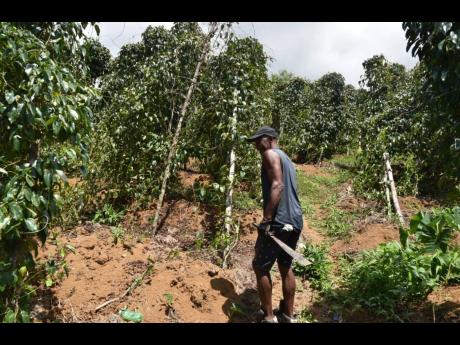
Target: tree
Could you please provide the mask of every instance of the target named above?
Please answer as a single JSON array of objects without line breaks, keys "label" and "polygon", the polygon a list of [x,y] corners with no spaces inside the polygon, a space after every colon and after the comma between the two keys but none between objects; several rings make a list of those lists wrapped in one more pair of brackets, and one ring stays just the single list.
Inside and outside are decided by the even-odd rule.
[{"label": "tree", "polygon": [[[460,22],[403,22],[403,28],[406,32],[407,44],[407,51],[412,48],[411,52],[413,56],[418,56],[421,63],[426,67],[424,75],[426,81],[424,85],[424,103],[429,105],[432,110],[432,116],[426,125],[430,130],[433,148],[433,163],[428,175],[439,181],[438,188],[443,189],[452,188],[452,185],[458,183],[460,176],[460,152],[453,149],[454,139],[460,137],[460,109],[458,105],[460,100]],[[444,175],[443,182],[438,178]]]},{"label": "tree", "polygon": [[[194,73],[205,35],[197,25],[188,23],[175,23],[170,30],[160,27],[148,27],[142,35],[142,42],[124,45],[102,79],[102,100],[98,107],[96,115],[98,125],[93,136],[92,155],[94,163],[91,172],[91,184],[96,184],[96,190],[108,190],[106,202],[126,202],[134,198],[142,201],[160,195],[160,181],[168,155],[171,138],[178,124],[180,109]],[[174,158],[171,174],[174,180],[176,167],[183,164],[187,158],[184,147],[180,138],[177,154]],[[192,96],[189,109],[193,112],[195,108],[195,96]]]},{"label": "tree", "polygon": [[[65,156],[82,158],[84,163],[87,159],[87,137],[90,126],[92,113],[89,107],[92,98],[96,95],[93,89],[80,82],[79,76],[85,76],[86,68],[76,71],[75,67],[79,65],[78,57],[83,56],[81,44],[83,25],[79,23],[66,24],[58,23],[33,23],[26,25],[16,25],[0,22],[0,64],[1,68],[0,89],[0,175],[0,314],[6,322],[29,321],[28,302],[34,290],[32,285],[37,278],[46,278],[47,286],[53,285],[53,273],[59,268],[56,261],[43,272],[37,268],[32,251],[37,255],[38,237],[43,244],[46,240],[50,222],[59,215],[60,205],[59,190],[66,177],[62,169],[64,156],[57,154],[48,148],[61,143],[69,143]],[[71,64],[66,57],[73,52],[76,58]]]},{"label": "tree", "polygon": [[91,83],[94,85],[96,84],[96,80],[101,77],[108,71],[109,64],[111,60],[111,55],[109,49],[104,46],[97,40],[93,39],[89,39],[86,44],[86,48],[87,52],[86,56],[87,58],[87,64],[89,68],[89,74],[91,79]]},{"label": "tree", "polygon": [[460,118],[460,110],[458,106],[460,99],[460,22],[403,22],[403,28],[406,32],[407,44],[407,52],[412,48],[411,52],[413,56],[418,56],[427,68],[427,86],[431,88],[433,100],[443,106],[446,111],[450,111],[457,120]]}]

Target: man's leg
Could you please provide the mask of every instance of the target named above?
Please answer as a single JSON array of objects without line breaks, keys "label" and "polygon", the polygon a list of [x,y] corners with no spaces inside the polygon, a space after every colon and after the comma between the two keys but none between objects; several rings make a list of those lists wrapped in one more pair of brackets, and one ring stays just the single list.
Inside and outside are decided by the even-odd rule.
[{"label": "man's leg", "polygon": [[270,270],[275,262],[280,250],[274,241],[267,236],[259,233],[255,246],[255,256],[252,265],[256,276],[258,292],[264,314],[266,320],[272,320],[274,316],[272,305],[272,282],[270,274]]},{"label": "man's leg", "polygon": [[296,283],[295,277],[292,268],[289,266],[284,266],[278,263],[278,267],[281,275],[282,280],[283,302],[280,311],[288,316],[292,318],[294,313],[294,299],[295,295]]},{"label": "man's leg", "polygon": [[256,275],[257,284],[258,292],[264,314],[265,319],[270,320],[274,318],[272,303],[272,282],[270,272],[260,269],[256,267],[253,267]]},{"label": "man's leg", "polygon": [[[283,251],[278,258],[278,266],[282,280],[283,300],[280,306],[280,311],[289,317],[293,319],[294,309],[294,299],[295,295],[296,283],[295,277],[292,268],[292,258],[288,254]],[[295,231],[280,233],[280,239],[284,242],[290,247],[295,250],[300,236],[300,232]]]}]

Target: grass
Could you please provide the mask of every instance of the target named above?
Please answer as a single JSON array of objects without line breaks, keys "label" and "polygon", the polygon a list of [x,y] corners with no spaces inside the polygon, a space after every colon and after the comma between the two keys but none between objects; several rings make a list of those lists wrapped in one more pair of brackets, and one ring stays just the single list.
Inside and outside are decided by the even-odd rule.
[{"label": "grass", "polygon": [[[299,191],[299,196],[304,214],[309,223],[328,236],[332,238],[342,238],[348,236],[352,227],[352,223],[355,217],[353,213],[342,210],[336,206],[340,187],[344,183],[350,179],[350,172],[339,169],[335,167],[330,167],[323,169],[328,171],[328,175],[308,175],[302,171],[298,170],[297,175]],[[324,210],[323,215],[318,214],[320,210]]]}]

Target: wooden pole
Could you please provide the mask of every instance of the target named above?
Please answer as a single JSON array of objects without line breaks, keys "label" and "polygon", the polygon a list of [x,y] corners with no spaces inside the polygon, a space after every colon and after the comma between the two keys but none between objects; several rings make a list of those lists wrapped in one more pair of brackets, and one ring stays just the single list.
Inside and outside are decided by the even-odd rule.
[{"label": "wooden pole", "polygon": [[237,120],[237,116],[236,107],[235,107],[232,114],[231,123],[232,145],[230,153],[229,172],[229,177],[228,175],[229,183],[226,199],[225,220],[225,230],[228,235],[231,231],[231,222],[233,198],[233,188],[235,172],[236,153],[235,155],[236,147],[235,147]]},{"label": "wooden pole", "polygon": [[391,217],[392,212],[391,209],[391,200],[390,195],[389,182],[388,175],[385,168],[385,175],[384,180],[385,190],[387,205],[388,213],[388,217]]},{"label": "wooden pole", "polygon": [[389,184],[390,184],[391,192],[392,197],[395,209],[401,226],[405,227],[405,223],[404,218],[401,211],[397,196],[397,194],[391,167],[389,159],[389,155],[386,151],[383,156],[385,164],[386,172]]},{"label": "wooden pole", "polygon": [[[233,194],[233,188],[235,172],[236,155],[235,153],[236,149],[236,145],[235,141],[236,139],[237,123],[237,110],[234,106],[231,122],[232,146],[230,152],[230,158],[229,177],[228,175],[229,183],[226,199],[225,220],[225,231],[227,235],[231,235],[232,221],[232,216]],[[227,267],[226,263],[226,259],[232,248],[228,247],[224,249],[223,258],[223,268],[226,269]]]}]

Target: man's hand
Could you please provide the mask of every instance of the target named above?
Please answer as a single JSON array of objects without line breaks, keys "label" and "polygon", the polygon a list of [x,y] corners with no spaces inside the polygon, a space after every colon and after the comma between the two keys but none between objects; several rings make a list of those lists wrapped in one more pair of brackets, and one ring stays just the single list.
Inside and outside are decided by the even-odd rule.
[{"label": "man's hand", "polygon": [[266,222],[263,221],[259,224],[254,223],[254,224],[258,229],[261,233],[268,236],[271,231],[271,223],[270,221]]}]

